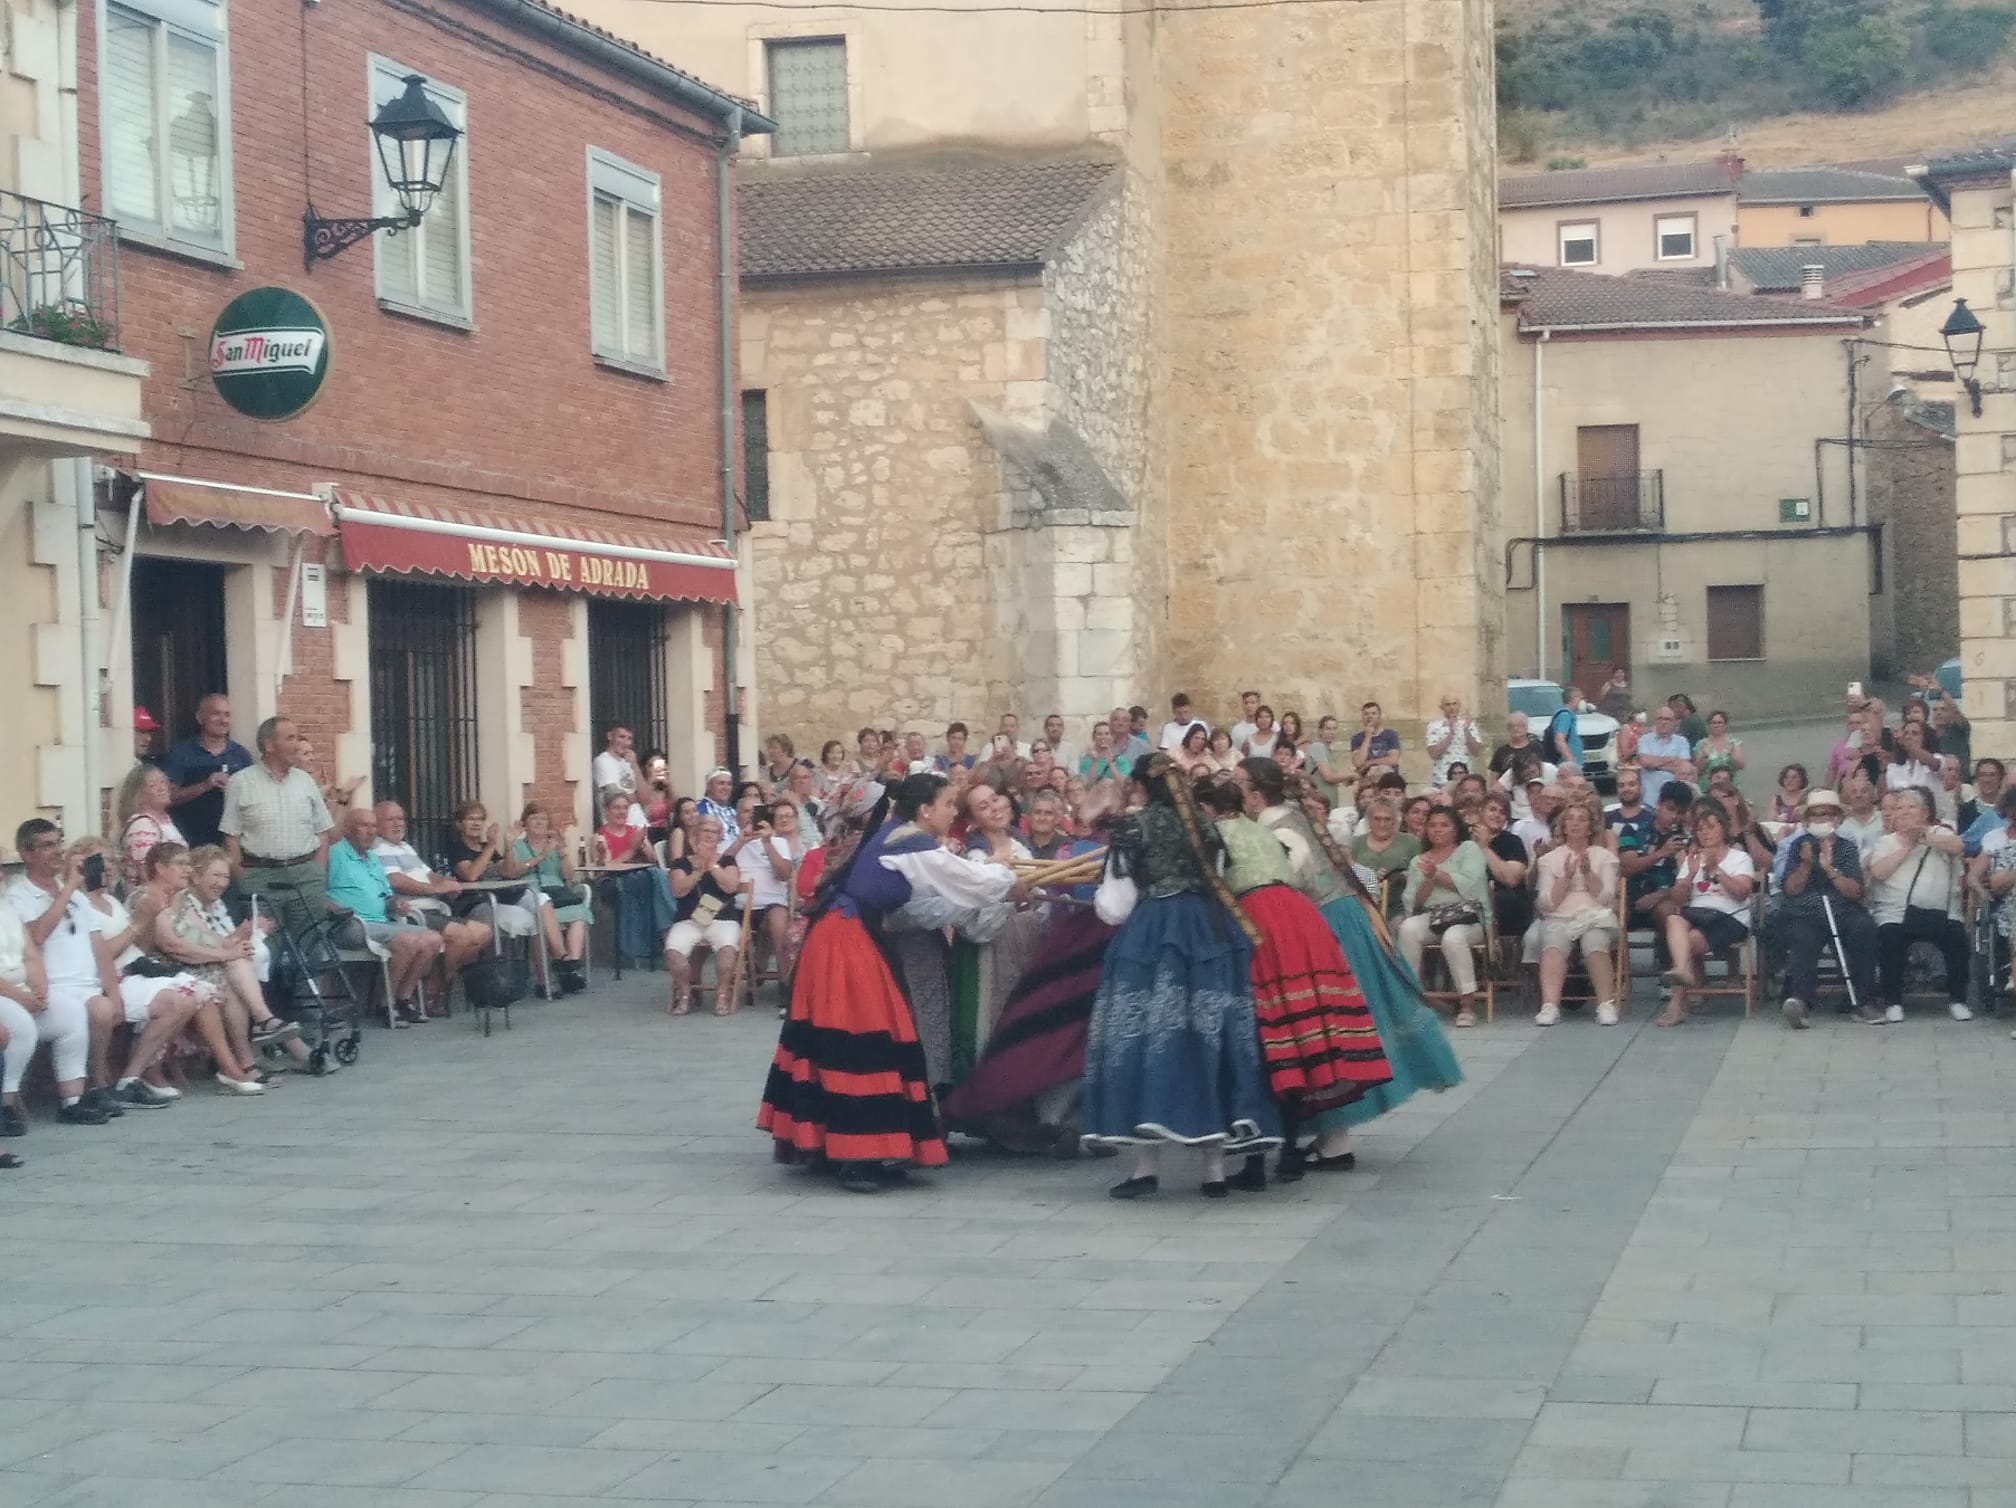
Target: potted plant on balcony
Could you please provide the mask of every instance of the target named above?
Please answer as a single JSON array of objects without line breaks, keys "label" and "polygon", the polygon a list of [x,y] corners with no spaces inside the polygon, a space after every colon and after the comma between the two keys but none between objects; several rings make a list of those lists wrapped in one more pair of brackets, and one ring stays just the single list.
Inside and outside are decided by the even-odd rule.
[{"label": "potted plant on balcony", "polygon": [[100,350],[112,350],[115,344],[115,331],[111,325],[97,317],[82,301],[71,301],[41,305],[15,317],[7,327],[16,333],[23,333],[69,345]]}]

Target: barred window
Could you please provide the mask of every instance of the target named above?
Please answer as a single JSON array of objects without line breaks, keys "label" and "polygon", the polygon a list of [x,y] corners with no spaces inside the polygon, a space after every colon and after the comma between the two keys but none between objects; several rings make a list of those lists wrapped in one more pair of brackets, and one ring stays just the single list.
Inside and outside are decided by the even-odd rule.
[{"label": "barred window", "polygon": [[744,506],[749,522],[767,521],[770,516],[769,480],[768,473],[769,441],[767,415],[767,394],[761,390],[746,390],[741,394],[744,461]]}]

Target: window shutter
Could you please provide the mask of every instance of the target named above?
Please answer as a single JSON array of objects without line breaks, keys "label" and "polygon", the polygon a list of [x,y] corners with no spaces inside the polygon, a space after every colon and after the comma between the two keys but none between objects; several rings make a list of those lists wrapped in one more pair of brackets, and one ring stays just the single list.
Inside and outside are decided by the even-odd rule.
[{"label": "window shutter", "polygon": [[166,37],[170,146],[167,163],[173,227],[209,240],[221,236],[222,182],[220,96],[216,47],[173,32]]},{"label": "window shutter", "polygon": [[621,281],[618,253],[621,206],[615,198],[598,193],[594,196],[591,223],[592,342],[597,350],[613,353],[622,352],[621,323]]},{"label": "window shutter", "polygon": [[105,198],[108,213],[115,218],[159,225],[162,219],[154,160],[157,107],[153,67],[154,26],[117,8],[108,8],[104,49],[103,97],[105,108],[105,139],[102,145]]},{"label": "window shutter", "polygon": [[625,352],[634,359],[655,363],[658,355],[656,296],[657,217],[629,206],[624,214],[625,244]]},{"label": "window shutter", "polygon": [[463,190],[459,165],[449,176],[420,227],[423,292],[421,297],[429,307],[458,312],[465,310],[465,285],[462,259]]}]

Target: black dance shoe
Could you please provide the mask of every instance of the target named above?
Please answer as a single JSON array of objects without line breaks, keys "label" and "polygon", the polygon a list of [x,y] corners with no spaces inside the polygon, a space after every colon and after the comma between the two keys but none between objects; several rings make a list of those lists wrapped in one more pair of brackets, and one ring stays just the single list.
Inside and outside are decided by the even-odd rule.
[{"label": "black dance shoe", "polygon": [[1248,1157],[1241,1171],[1227,1180],[1230,1188],[1248,1192],[1260,1192],[1266,1190],[1267,1182],[1264,1155],[1255,1154]]},{"label": "black dance shoe", "polygon": [[1200,1194],[1207,1199],[1228,1199],[1232,1184],[1227,1180],[1222,1179],[1215,1181],[1205,1181],[1200,1186]]},{"label": "black dance shoe", "polygon": [[1112,1186],[1109,1190],[1110,1197],[1121,1200],[1129,1200],[1155,1195],[1159,1189],[1159,1178],[1155,1175],[1128,1178],[1120,1184]]}]

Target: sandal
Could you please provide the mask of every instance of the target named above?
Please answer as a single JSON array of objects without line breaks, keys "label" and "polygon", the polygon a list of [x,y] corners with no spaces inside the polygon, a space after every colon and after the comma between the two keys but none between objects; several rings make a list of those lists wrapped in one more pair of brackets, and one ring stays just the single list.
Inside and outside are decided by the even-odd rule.
[{"label": "sandal", "polygon": [[1663,1028],[1676,1027],[1687,1022],[1689,1014],[1684,1005],[1676,1006],[1669,1004],[1668,1008],[1655,1018],[1653,1026]]},{"label": "sandal", "polygon": [[738,1007],[732,1002],[717,998],[712,1008],[712,1014],[718,1018],[724,1018],[736,1014]]},{"label": "sandal", "polygon": [[1463,1006],[1458,1010],[1454,1019],[1454,1026],[1461,1028],[1474,1027],[1477,1019],[1474,1010],[1467,1006]]},{"label": "sandal", "polygon": [[682,995],[675,994],[671,999],[667,1009],[668,1015],[675,1017],[682,1017],[689,1014],[692,1002],[690,994]]}]

